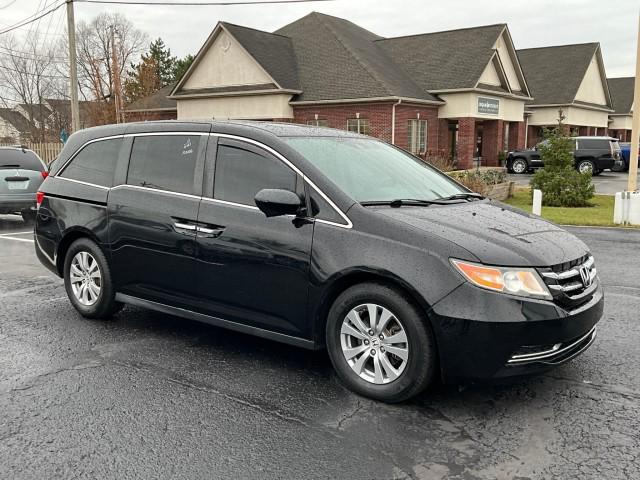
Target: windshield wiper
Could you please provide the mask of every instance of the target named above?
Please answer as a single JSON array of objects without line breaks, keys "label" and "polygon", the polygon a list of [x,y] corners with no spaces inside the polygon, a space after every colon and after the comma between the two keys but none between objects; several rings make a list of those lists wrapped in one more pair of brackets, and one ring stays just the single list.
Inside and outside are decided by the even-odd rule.
[{"label": "windshield wiper", "polygon": [[428,206],[433,204],[442,205],[446,205],[447,202],[440,201],[441,199],[432,200],[414,199],[395,199],[393,200],[367,201],[359,202],[364,206],[390,206],[393,208],[398,208],[402,206]]},{"label": "windshield wiper", "polygon": [[485,198],[483,195],[477,193],[469,192],[464,192],[466,193],[461,193],[439,198],[437,200],[441,201],[460,200],[466,200],[470,201],[475,200],[481,200]]}]

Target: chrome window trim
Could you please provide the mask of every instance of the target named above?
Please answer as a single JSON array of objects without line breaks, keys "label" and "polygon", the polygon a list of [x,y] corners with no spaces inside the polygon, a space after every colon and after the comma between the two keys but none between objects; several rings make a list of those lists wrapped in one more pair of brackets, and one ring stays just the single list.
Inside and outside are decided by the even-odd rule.
[{"label": "chrome window trim", "polygon": [[[312,181],[298,168],[277,151],[270,147],[258,141],[244,137],[230,134],[216,133],[214,132],[209,135],[217,137],[233,139],[255,145],[273,155],[302,177],[304,181],[316,191],[338,214],[341,218],[345,220],[346,224],[343,224],[320,219],[314,219],[318,222],[343,228],[351,229],[353,224],[347,215],[339,209],[331,199]],[[250,207],[249,205],[239,204],[233,204],[236,205]]]},{"label": "chrome window trim", "polygon": [[75,183],[84,185],[94,187],[105,190],[112,190],[110,189],[114,187],[107,187],[100,185],[82,181],[65,177],[58,177],[57,175],[53,178],[57,178],[57,179]]},{"label": "chrome window trim", "polygon": [[199,200],[203,198],[202,197],[195,195],[155,188],[146,187],[142,186],[126,184],[120,184],[109,189],[112,190],[127,188],[152,192],[158,192],[164,194],[173,195],[188,198]]},{"label": "chrome window trim", "polygon": [[53,177],[103,189],[109,190],[127,187],[131,188],[158,192],[191,198],[196,198],[210,202],[251,209],[259,210],[256,206],[243,204],[212,198],[187,194],[165,190],[125,184],[107,187],[60,176],[75,157],[88,145],[96,142],[114,139],[147,136],[208,136],[233,139],[254,145],[273,155],[295,172],[301,176],[305,182],[319,194],[335,211],[346,223],[344,224],[321,219],[313,219],[317,222],[342,228],[351,229],[353,224],[348,216],[310,179],[298,168],[273,148],[253,139],[237,135],[212,132],[169,131],[165,132],[148,132],[130,133],[97,138],[85,142],[64,164]]},{"label": "chrome window trim", "polygon": [[86,142],[79,148],[73,154],[63,165],[56,173],[53,178],[65,178],[59,176],[62,174],[69,164],[84,148],[90,144],[102,141],[121,138],[124,138],[124,135],[116,135],[104,137],[97,138],[90,140]]}]

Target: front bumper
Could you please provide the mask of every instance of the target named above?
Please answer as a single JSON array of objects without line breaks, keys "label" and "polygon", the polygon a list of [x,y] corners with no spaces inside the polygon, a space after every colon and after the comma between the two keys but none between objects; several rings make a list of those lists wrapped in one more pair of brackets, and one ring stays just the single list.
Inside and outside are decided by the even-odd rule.
[{"label": "front bumper", "polygon": [[595,326],[602,316],[604,305],[604,298],[601,286],[597,287],[589,301],[574,310],[568,311],[550,301],[530,300],[487,291],[465,283],[434,306],[430,312],[430,318],[437,338],[443,381],[454,383],[472,381],[483,381],[544,372],[577,356],[587,349],[595,341],[596,331]]}]

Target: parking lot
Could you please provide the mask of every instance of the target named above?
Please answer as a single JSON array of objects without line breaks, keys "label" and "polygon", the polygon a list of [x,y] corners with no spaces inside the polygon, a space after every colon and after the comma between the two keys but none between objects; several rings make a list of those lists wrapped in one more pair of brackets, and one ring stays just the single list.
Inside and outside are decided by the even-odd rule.
[{"label": "parking lot", "polygon": [[[593,184],[595,185],[597,194],[613,195],[617,192],[623,191],[627,189],[628,176],[628,172],[617,172],[605,171],[598,175],[593,177]],[[508,179],[515,182],[520,186],[529,186],[533,173],[519,175],[513,174],[508,174]],[[639,181],[638,184],[640,184],[640,173],[638,177]]]},{"label": "parking lot", "polygon": [[640,478],[640,278],[640,231],[578,228],[571,230],[591,246],[608,298],[597,341],[582,357],[545,375],[506,385],[453,387],[437,387],[408,403],[390,406],[359,397],[339,385],[325,352],[311,352],[128,306],[111,322],[82,320],[67,300],[61,280],[50,274],[36,259],[29,229],[19,218],[0,215],[0,478],[107,478],[406,479],[540,479],[544,478],[619,479]]}]

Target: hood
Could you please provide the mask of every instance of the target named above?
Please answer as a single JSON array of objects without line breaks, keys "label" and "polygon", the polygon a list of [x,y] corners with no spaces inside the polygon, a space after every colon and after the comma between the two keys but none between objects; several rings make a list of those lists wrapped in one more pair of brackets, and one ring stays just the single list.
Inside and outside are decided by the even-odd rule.
[{"label": "hood", "polygon": [[469,251],[481,263],[504,266],[519,266],[544,267],[577,259],[588,252],[587,246],[573,235],[552,223],[520,210],[498,202],[483,200],[443,206],[434,205],[426,207],[405,206],[398,208],[383,207],[375,210],[380,214],[409,225],[415,228],[446,239]]}]

